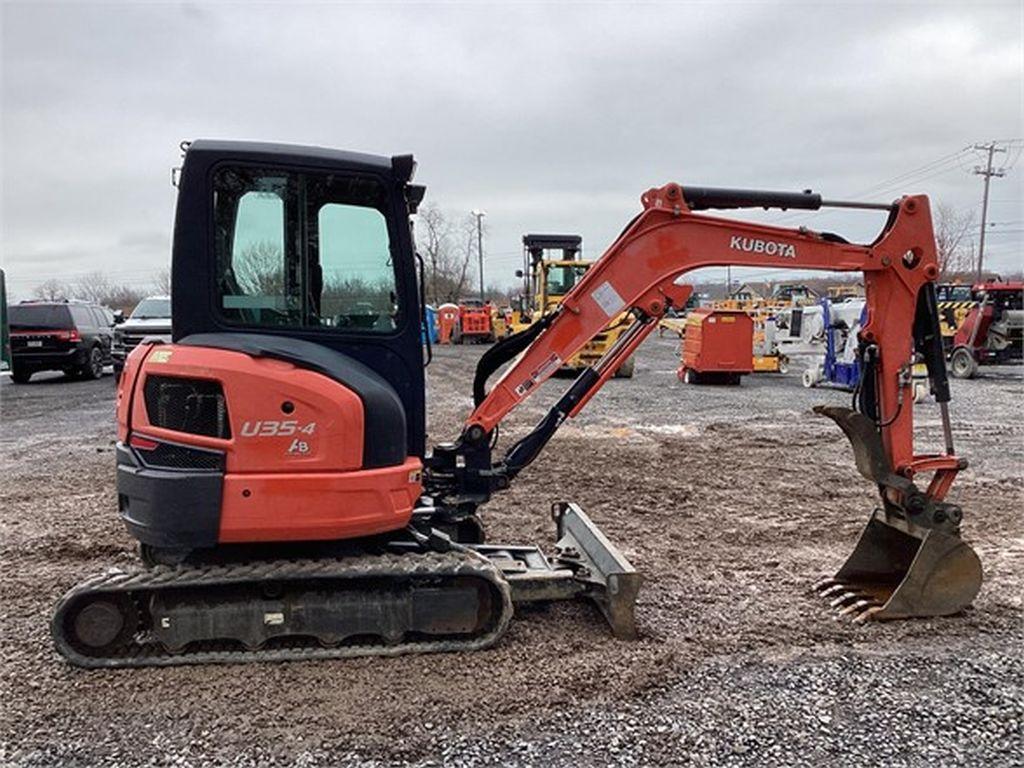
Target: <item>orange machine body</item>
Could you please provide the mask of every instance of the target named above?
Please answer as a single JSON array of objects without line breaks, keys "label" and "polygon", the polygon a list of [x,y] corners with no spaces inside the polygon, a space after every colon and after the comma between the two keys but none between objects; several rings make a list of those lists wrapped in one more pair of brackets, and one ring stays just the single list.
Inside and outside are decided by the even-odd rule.
[{"label": "orange machine body", "polygon": [[[224,543],[347,539],[401,529],[408,524],[422,489],[422,461],[414,456],[395,466],[363,469],[364,410],[359,396],[335,380],[285,361],[196,346],[140,345],[127,359],[117,396],[118,438],[148,467],[172,445],[222,455],[223,478],[218,541]],[[213,382],[222,389],[224,426],[216,436],[160,426],[160,404],[146,394],[146,384],[151,377],[179,378],[187,382]]]},{"label": "orange machine body", "polygon": [[747,374],[753,371],[753,320],[746,312],[738,310],[722,310],[707,308],[699,308],[691,311],[687,318],[682,346],[682,368],[692,370],[698,373],[718,373]]},{"label": "orange machine body", "polygon": [[482,340],[490,340],[493,336],[494,332],[491,309],[490,305],[472,305],[464,304],[459,307],[459,319],[461,336],[465,339]]}]

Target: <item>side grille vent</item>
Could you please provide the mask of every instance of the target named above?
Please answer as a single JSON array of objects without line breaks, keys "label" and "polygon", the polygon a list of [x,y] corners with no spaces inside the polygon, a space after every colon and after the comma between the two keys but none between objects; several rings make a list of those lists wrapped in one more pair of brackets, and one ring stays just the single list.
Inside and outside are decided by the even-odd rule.
[{"label": "side grille vent", "polygon": [[144,396],[148,418],[152,425],[180,432],[226,439],[231,438],[231,433],[226,402],[220,382],[197,379],[148,375],[144,387]]}]

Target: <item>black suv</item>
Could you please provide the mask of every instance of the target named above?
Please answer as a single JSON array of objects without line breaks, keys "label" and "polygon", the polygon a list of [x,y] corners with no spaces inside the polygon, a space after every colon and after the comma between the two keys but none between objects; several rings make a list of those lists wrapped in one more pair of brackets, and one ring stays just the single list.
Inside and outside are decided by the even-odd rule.
[{"label": "black suv", "polygon": [[28,301],[10,306],[8,311],[12,356],[12,378],[15,383],[26,383],[35,372],[47,370],[62,370],[68,375],[97,379],[103,375],[104,365],[111,363],[114,317],[111,311],[97,304],[73,301],[48,302]]}]

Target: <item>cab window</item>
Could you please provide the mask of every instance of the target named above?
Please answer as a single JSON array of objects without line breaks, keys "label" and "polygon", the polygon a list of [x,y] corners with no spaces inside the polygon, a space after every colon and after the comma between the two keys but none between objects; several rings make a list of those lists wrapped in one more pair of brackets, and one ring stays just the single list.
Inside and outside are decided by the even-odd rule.
[{"label": "cab window", "polygon": [[585,274],[587,267],[582,265],[553,265],[548,272],[548,294],[559,296],[567,294]]},{"label": "cab window", "polygon": [[397,327],[400,309],[396,301],[396,274],[386,216],[387,193],[381,182],[371,178],[265,170],[226,168],[215,174],[215,249],[217,265],[217,303],[221,314],[228,322],[251,326],[323,328],[341,332],[390,333]]}]

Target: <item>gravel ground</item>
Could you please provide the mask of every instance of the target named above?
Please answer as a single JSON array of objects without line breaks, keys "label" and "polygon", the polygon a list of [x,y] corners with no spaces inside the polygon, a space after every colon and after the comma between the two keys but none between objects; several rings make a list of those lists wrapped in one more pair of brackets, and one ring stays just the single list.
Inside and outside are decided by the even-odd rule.
[{"label": "gravel ground", "polygon": [[[641,639],[632,643],[610,639],[597,611],[584,604],[564,604],[523,612],[497,648],[474,654],[219,667],[87,672],[69,667],[52,650],[46,622],[55,599],[78,579],[111,565],[134,565],[133,546],[117,520],[113,496],[113,411],[111,379],[70,383],[55,378],[22,387],[0,382],[0,550],[5,598],[0,607],[6,649],[0,669],[5,700],[0,712],[0,765],[517,765],[1023,765],[1024,646],[1024,399],[1020,369],[990,368],[980,380],[953,383],[956,448],[971,461],[951,496],[965,508],[965,534],[986,565],[986,583],[973,608],[954,618],[856,626],[834,621],[807,587],[842,562],[873,504],[873,492],[854,470],[850,448],[832,422],[808,414],[813,403],[847,401],[845,393],[800,388],[798,375],[748,377],[740,388],[686,387],[675,380],[675,342],[651,339],[640,352],[634,381],[611,381],[579,419],[564,426],[539,460],[484,512],[492,540],[547,543],[552,537],[546,507],[561,497],[579,501],[646,577],[637,608]],[[483,348],[439,348],[430,372],[431,433],[435,441],[452,437],[468,409],[472,365]],[[557,393],[557,382],[541,391],[505,428],[505,444],[531,425]],[[940,444],[937,408],[926,404],[918,414],[922,446]]]}]

